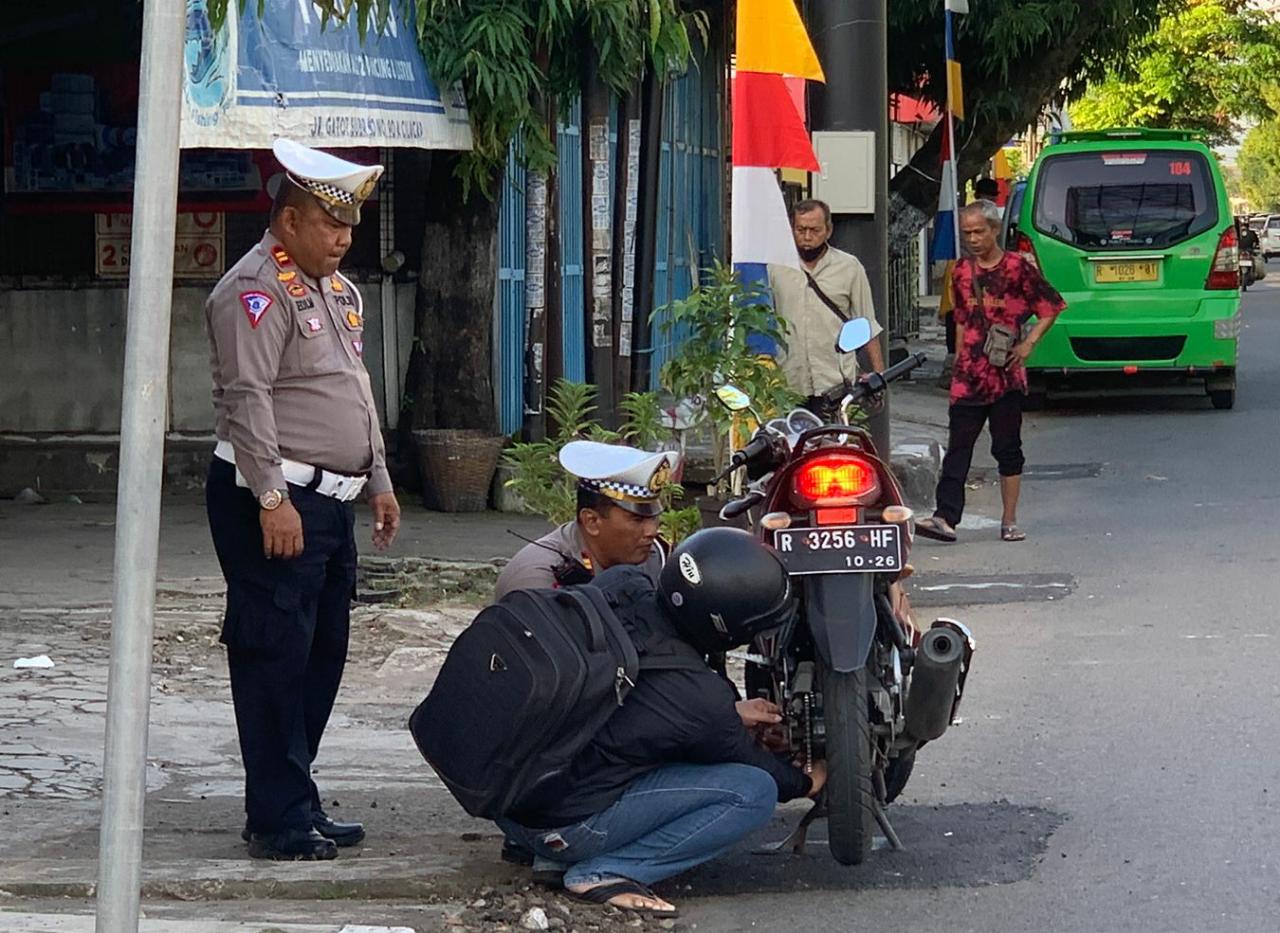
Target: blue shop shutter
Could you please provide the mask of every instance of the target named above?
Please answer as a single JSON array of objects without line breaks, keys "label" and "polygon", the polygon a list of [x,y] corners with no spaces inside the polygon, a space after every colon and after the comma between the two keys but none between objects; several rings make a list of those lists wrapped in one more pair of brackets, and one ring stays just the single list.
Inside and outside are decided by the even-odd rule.
[{"label": "blue shop shutter", "polygon": [[519,160],[519,152],[514,143],[508,152],[508,162],[501,193],[500,210],[498,293],[500,373],[500,425],[502,433],[511,434],[521,429],[523,419],[524,357],[526,321],[525,295],[526,237],[525,189],[526,173]]},{"label": "blue shop shutter", "polygon": [[661,369],[686,336],[680,330],[665,335],[661,328],[664,305],[688,296],[695,276],[715,258],[723,258],[725,213],[722,201],[722,174],[720,140],[722,113],[722,87],[716,76],[718,71],[707,60],[667,86],[660,162],[658,227],[656,250],[654,303],[651,338],[654,356],[651,367],[651,387],[658,387]]},{"label": "blue shop shutter", "polygon": [[564,379],[582,383],[586,377],[586,342],[584,328],[584,273],[583,188],[580,101],[575,101],[571,107],[567,120],[558,126],[558,179],[561,259]]}]

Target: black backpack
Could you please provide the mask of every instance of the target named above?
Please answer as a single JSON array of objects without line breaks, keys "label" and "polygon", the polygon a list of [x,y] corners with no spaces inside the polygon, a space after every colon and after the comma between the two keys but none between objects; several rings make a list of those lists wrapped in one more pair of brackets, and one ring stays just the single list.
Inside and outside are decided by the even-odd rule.
[{"label": "black backpack", "polygon": [[409,727],[419,751],[465,810],[473,816],[491,819],[537,812],[564,794],[572,761],[620,706],[643,669],[700,666],[698,657],[667,655],[643,662],[629,633],[603,592],[590,584],[566,588],[513,591],[482,611],[453,644],[430,692],[410,717]]}]

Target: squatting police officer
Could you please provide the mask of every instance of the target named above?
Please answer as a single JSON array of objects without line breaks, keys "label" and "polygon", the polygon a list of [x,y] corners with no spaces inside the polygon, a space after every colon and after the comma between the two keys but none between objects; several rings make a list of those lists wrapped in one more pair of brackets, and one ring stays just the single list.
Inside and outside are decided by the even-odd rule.
[{"label": "squatting police officer", "polygon": [[365,838],[361,824],[335,822],[326,815],[310,772],[339,687],[347,653],[350,603],[355,583],[354,499],[364,492],[374,513],[373,545],[382,550],[391,544],[399,527],[399,508],[386,467],[384,449],[369,381],[363,362],[363,310],[359,290],[337,270],[360,218],[360,206],[373,190],[383,167],[359,165],[280,139],[272,149],[285,171],[264,237],[218,283],[207,303],[217,441],[206,487],[210,528],[228,589],[222,640],[227,647],[233,701],[245,774],[246,840],[253,858],[326,859]]}]

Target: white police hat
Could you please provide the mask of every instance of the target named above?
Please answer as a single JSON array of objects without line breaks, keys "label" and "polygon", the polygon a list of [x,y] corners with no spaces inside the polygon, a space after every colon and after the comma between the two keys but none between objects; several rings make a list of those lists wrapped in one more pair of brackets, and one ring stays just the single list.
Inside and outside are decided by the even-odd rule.
[{"label": "white police hat", "polygon": [[657,516],[663,509],[658,495],[670,479],[677,462],[677,454],[670,452],[649,452],[626,446],[587,441],[572,441],[562,448],[559,455],[561,467],[579,479],[579,487],[605,496],[631,512],[646,516]]},{"label": "white police hat", "polygon": [[382,165],[365,166],[313,149],[287,139],[277,139],[272,146],[273,153],[286,172],[290,181],[315,197],[329,215],[344,223],[354,226],[360,222],[360,206],[372,193],[384,169]]}]

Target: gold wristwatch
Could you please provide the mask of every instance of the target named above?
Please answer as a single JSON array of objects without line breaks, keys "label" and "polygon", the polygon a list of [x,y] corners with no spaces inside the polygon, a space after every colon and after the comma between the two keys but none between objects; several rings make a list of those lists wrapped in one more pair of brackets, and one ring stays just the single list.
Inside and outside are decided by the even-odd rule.
[{"label": "gold wristwatch", "polygon": [[259,503],[262,509],[269,511],[277,509],[288,497],[287,492],[277,489],[270,489],[262,494],[259,498]]}]

